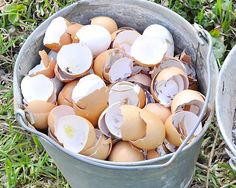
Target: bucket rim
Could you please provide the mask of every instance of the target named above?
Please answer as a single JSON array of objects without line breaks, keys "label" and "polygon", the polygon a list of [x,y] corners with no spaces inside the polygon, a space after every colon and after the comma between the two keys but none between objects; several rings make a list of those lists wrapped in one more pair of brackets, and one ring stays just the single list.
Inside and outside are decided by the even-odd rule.
[{"label": "bucket rim", "polygon": [[[77,160],[80,160],[87,163],[92,164],[98,165],[99,164],[103,165],[102,164],[110,166],[110,168],[120,167],[121,168],[132,166],[148,165],[151,164],[156,163],[160,161],[168,160],[175,153],[172,153],[162,156],[158,158],[142,161],[134,162],[115,162],[107,161],[96,159],[86,156],[80,154],[76,154],[71,152],[65,148],[61,146],[46,135],[36,130],[38,135],[48,143],[53,145],[55,146],[60,150],[64,152]],[[167,8],[155,3],[142,0],[117,0],[113,2],[116,3],[128,3],[133,4],[134,2],[138,3],[142,3],[142,6],[146,5],[146,8],[154,11],[154,9],[158,9],[166,12],[169,14],[174,16],[183,23],[188,31],[194,33],[195,31],[194,27],[185,19],[173,11],[168,8]],[[183,151],[182,152],[188,149],[202,138],[209,126],[211,122],[211,120],[214,114],[214,108],[213,108],[210,115],[204,125],[203,129],[196,139],[194,139],[191,143],[184,147]],[[72,4],[62,9],[43,22],[39,27],[46,23],[49,19],[52,19],[63,14],[66,9],[71,8],[78,5],[78,4],[85,3],[89,3],[98,2],[100,1],[92,0],[82,0],[80,1]],[[16,63],[14,69],[14,80],[13,78],[14,86],[14,95],[20,92],[17,87],[18,86],[17,82],[16,71],[16,66],[20,61],[17,57]],[[20,51],[19,56],[27,47],[27,41],[29,41],[35,33],[36,29],[33,31],[25,42]],[[15,105],[14,110],[15,108],[15,112],[19,109],[20,109],[19,105],[14,101]],[[214,67],[216,70],[216,65],[214,62]],[[105,3],[108,1],[102,1]],[[44,135],[42,135],[38,134],[40,133]],[[29,132],[33,132],[32,130]],[[213,95],[215,94],[210,94]]]}]

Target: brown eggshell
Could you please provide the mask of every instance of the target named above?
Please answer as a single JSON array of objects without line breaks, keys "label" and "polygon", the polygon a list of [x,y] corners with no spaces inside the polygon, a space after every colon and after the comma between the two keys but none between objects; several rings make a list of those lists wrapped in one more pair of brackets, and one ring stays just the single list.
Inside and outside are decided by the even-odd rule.
[{"label": "brown eggshell", "polygon": [[112,147],[112,142],[111,138],[107,138],[107,137],[101,134],[99,137],[99,138],[94,146],[88,149],[81,153],[81,154],[92,157],[93,158],[104,160],[108,157],[111,151]]},{"label": "brown eggshell", "polygon": [[76,33],[84,26],[78,23],[74,23],[72,24],[69,26],[68,25],[67,31],[68,35],[69,33],[71,37],[73,43],[79,42],[79,38],[77,38]]},{"label": "brown eggshell", "polygon": [[95,91],[89,95],[85,97],[76,103],[73,103],[73,107],[77,115],[81,116],[89,120],[94,126],[95,127],[97,127],[99,117],[104,110],[105,110],[108,105],[108,94],[107,87],[104,87],[100,89]]},{"label": "brown eggshell", "polygon": [[105,16],[97,16],[99,17],[95,17],[91,19],[91,25],[98,25],[102,26],[107,29],[110,33],[112,33],[117,30],[118,30],[118,27],[116,23],[112,18]]},{"label": "brown eggshell", "polygon": [[26,108],[26,110],[30,112],[33,116],[33,120],[34,122],[33,126],[38,129],[40,130],[44,130],[48,128],[48,123],[47,121],[49,113],[55,106],[56,105],[48,102],[47,102],[36,100],[31,102],[30,102]]},{"label": "brown eggshell", "polygon": [[142,151],[139,150],[133,146],[128,142],[120,141],[114,146],[108,160],[110,161],[119,162],[133,162],[140,161],[144,160],[144,156]]},{"label": "brown eggshell", "polygon": [[[174,113],[175,113],[179,106],[182,106],[191,102],[192,101],[200,101],[198,102],[203,103],[205,102],[205,98],[200,92],[192,90],[185,90],[181,92],[176,95],[173,100],[171,106],[171,112]],[[188,109],[183,109],[186,110],[188,111]]]},{"label": "brown eggshell", "polygon": [[58,122],[60,118],[66,115],[75,115],[74,109],[72,107],[64,105],[61,105],[57,106],[51,110],[48,116],[48,125],[52,134],[55,134],[55,127],[57,120]]},{"label": "brown eggshell", "polygon": [[151,112],[145,109],[141,109],[140,112],[140,116],[146,124],[146,132],[145,136],[135,141],[132,141],[132,144],[139,148],[149,150],[154,149],[161,145],[163,142],[165,138],[165,127],[161,120],[161,119]]},{"label": "brown eggshell", "polygon": [[150,87],[151,85],[151,79],[148,75],[140,73],[138,74],[137,74],[131,77],[126,81],[128,81],[136,83],[141,84],[144,86]]},{"label": "brown eggshell", "polygon": [[165,107],[162,105],[158,103],[150,103],[146,105],[145,108],[146,109],[150,111],[159,117],[162,121],[164,123],[171,114],[171,112],[169,108]]},{"label": "brown eggshell", "polygon": [[126,141],[135,140],[136,140],[145,136],[146,127],[145,123],[140,117],[140,108],[130,105],[122,105],[121,108],[121,112],[123,116],[124,120],[120,130],[121,130],[122,140]]},{"label": "brown eggshell", "polygon": [[176,128],[174,126],[172,122],[174,120],[172,120],[174,115],[172,115],[166,120],[165,124],[166,134],[166,138],[170,144],[173,144],[175,146],[180,146],[182,144],[182,140],[181,136],[178,132]]},{"label": "brown eggshell", "polygon": [[61,105],[73,106],[73,102],[71,96],[72,98],[72,92],[75,86],[77,85],[78,81],[79,80],[75,80],[75,81],[70,82],[66,84],[60,92],[58,96],[58,104]]},{"label": "brown eggshell", "polygon": [[147,152],[147,157],[146,155],[147,159],[153,159],[161,156],[160,155],[156,150],[150,150],[148,151]]},{"label": "brown eggshell", "polygon": [[76,78],[74,78],[63,73],[57,64],[56,63],[54,70],[56,77],[62,82],[67,83],[72,81]]}]

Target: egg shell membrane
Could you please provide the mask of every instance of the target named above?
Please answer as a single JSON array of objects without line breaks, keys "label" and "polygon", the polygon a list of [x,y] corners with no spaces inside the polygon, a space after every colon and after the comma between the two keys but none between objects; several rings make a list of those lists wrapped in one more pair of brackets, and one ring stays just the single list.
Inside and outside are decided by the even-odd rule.
[{"label": "egg shell membrane", "polygon": [[172,57],[174,56],[174,42],[173,37],[169,30],[163,26],[158,24],[153,24],[149,26],[144,30],[143,35],[146,36],[157,37],[163,40],[167,43],[168,47],[167,50],[166,55]]},{"label": "egg shell membrane", "polygon": [[[61,17],[56,17],[58,18],[53,19],[47,29],[45,33],[45,34],[43,42],[46,47],[57,52],[58,52],[63,45],[66,45],[71,43],[72,41],[70,35],[66,32],[67,28],[70,24],[66,19]],[[54,37],[56,37],[58,38],[56,42],[56,40]],[[53,42],[51,42],[47,41],[49,40]],[[53,37],[55,40],[52,40]],[[58,35],[60,36],[55,36]],[[63,22],[64,20],[64,24]],[[50,33],[49,31],[50,29]]]},{"label": "egg shell membrane", "polygon": [[120,129],[121,130],[122,140],[126,141],[135,140],[139,139],[144,137],[146,133],[146,125],[143,119],[141,118],[140,117],[140,108],[130,105],[123,105],[120,107],[123,118],[123,122]]},{"label": "egg shell membrane", "polygon": [[111,36],[108,30],[101,26],[97,25],[87,25],[83,27],[76,33],[76,37],[80,40],[80,43],[87,45],[91,51],[94,57],[98,56],[99,54],[108,49],[111,43]]},{"label": "egg shell membrane", "polygon": [[[183,112],[179,112],[173,115],[168,118],[165,124],[166,130],[166,138],[170,144],[172,144],[177,147],[181,145],[182,141],[186,138],[194,127],[193,127],[198,120],[198,118],[194,113],[185,111],[181,111]],[[194,137],[198,135],[201,132],[202,128],[202,124],[200,123],[198,127],[193,136]]]},{"label": "egg shell membrane", "polygon": [[120,162],[130,162],[141,161],[145,159],[142,151],[139,150],[133,146],[128,142],[121,141],[117,143],[116,143],[112,150],[110,155],[108,159],[109,161]]},{"label": "egg shell membrane", "polygon": [[[200,92],[192,90],[184,90],[176,95],[173,99],[171,106],[171,112],[174,113],[178,111],[182,111],[182,110],[195,112],[197,116],[200,113],[202,108],[205,101],[205,98]],[[195,110],[198,109],[197,111]]]},{"label": "egg shell membrane", "polygon": [[[135,59],[135,63],[136,63],[141,66],[148,67],[153,67],[160,63],[164,57],[166,53],[167,47],[166,43],[161,39],[154,37],[150,37],[141,35],[135,40],[131,48],[131,56]],[[151,45],[151,49],[150,47]]]},{"label": "egg shell membrane", "polygon": [[59,142],[62,143],[65,148],[75,153],[79,153],[91,147],[95,144],[96,139],[96,135],[95,130],[92,124],[87,120],[86,119],[79,116],[73,115],[68,115],[60,118],[60,121],[57,121],[55,128],[55,135]]},{"label": "egg shell membrane", "polygon": [[57,120],[58,122],[60,118],[67,115],[75,115],[74,109],[72,107],[64,105],[61,105],[54,107],[50,112],[48,116],[48,121],[47,119],[48,125],[49,127],[51,132],[54,134],[55,134],[55,127]]},{"label": "egg shell membrane", "polygon": [[58,96],[58,104],[61,105],[73,106],[72,93],[73,90],[76,85],[77,85],[78,81],[79,80],[76,80],[72,81],[68,83],[63,87]]},{"label": "egg shell membrane", "polygon": [[96,90],[92,93],[85,97],[75,103],[73,103],[73,107],[77,115],[79,115],[89,120],[94,126],[95,127],[97,127],[99,117],[104,110],[105,110],[108,105],[107,103],[108,99],[108,94],[107,87],[103,87],[100,89]]},{"label": "egg shell membrane", "polygon": [[98,16],[91,19],[91,25],[99,25],[107,29],[111,34],[117,30],[118,30],[118,28],[117,24],[111,17],[103,16]]},{"label": "egg shell membrane", "polygon": [[133,28],[129,27],[120,27],[119,29],[115,31],[111,34],[112,39],[112,43],[114,41],[116,37],[120,32],[127,31],[127,30],[130,31],[137,31]]},{"label": "egg shell membrane", "polygon": [[81,153],[81,154],[92,157],[93,158],[104,160],[108,157],[111,151],[112,147],[112,142],[111,138],[108,138],[101,133],[101,131],[96,129],[96,138],[97,136],[96,142],[94,146],[88,149]]},{"label": "egg shell membrane", "polygon": [[162,121],[164,123],[171,114],[171,113],[170,109],[158,103],[149,103],[143,108],[153,113],[159,117]]},{"label": "egg shell membrane", "polygon": [[[68,76],[74,79],[77,78],[81,77],[87,74],[89,71],[91,67],[93,62],[93,58],[92,54],[90,50],[86,45],[78,43],[72,43],[74,44],[67,45],[62,47],[57,56],[57,64],[60,69],[63,73],[63,74]],[[79,68],[82,67],[83,65],[83,68]],[[72,66],[71,64],[72,62]]]},{"label": "egg shell membrane", "polygon": [[133,77],[128,78],[128,80],[126,81],[132,82],[138,84],[142,84],[140,85],[145,86],[149,88],[151,85],[151,79],[148,75],[140,73],[138,74],[131,76]]},{"label": "egg shell membrane", "polygon": [[134,141],[131,141],[132,144],[137,147],[143,149],[151,150],[156,148],[162,144],[165,138],[165,129],[164,125],[160,119],[160,118],[151,112],[145,109],[141,109],[140,112],[140,118],[144,121],[146,125],[145,136]]},{"label": "egg shell membrane", "polygon": [[117,34],[112,44],[112,48],[117,48],[122,49],[125,53],[129,55],[131,54],[130,51],[131,47],[134,42],[141,34],[134,30],[124,30],[118,33]]},{"label": "egg shell membrane", "polygon": [[137,106],[141,108],[145,105],[146,100],[146,96],[144,91],[143,90],[140,86],[129,82],[124,81],[116,83],[112,86],[109,92],[109,97],[108,101],[109,105],[119,102],[126,104]]},{"label": "egg shell membrane", "polygon": [[84,26],[78,23],[71,23],[73,24],[69,25],[66,32],[69,34],[70,34],[71,40],[72,38],[72,43],[78,43],[79,42],[79,38],[76,37],[76,33]]},{"label": "egg shell membrane", "polygon": [[55,106],[54,104],[48,102],[36,100],[31,102],[26,107],[26,111],[30,112],[32,114],[33,120],[28,121],[31,122],[36,129],[42,130],[46,130],[48,128],[48,124],[47,121],[49,113]]},{"label": "egg shell membrane", "polygon": [[[153,78],[151,85],[151,92],[155,100],[165,106],[168,107],[171,105],[171,101],[176,94],[178,94],[173,91],[170,91],[170,89],[167,85],[166,87],[167,84],[171,84],[173,88],[175,86],[179,87],[177,92],[179,92],[183,90],[188,88],[189,84],[188,79],[184,72],[180,69],[175,67],[169,67],[162,70],[162,71]],[[157,92],[157,88],[159,91],[161,88],[164,89],[164,88],[168,89],[169,94],[167,94],[166,97],[162,91]],[[160,97],[158,93],[159,93],[163,95],[161,96],[165,98],[164,99],[160,99]],[[171,96],[169,96],[167,95],[171,94]],[[165,102],[163,101],[161,100],[165,100]],[[180,81],[181,79],[182,81],[182,82]],[[172,84],[176,83],[175,84],[175,85]]]},{"label": "egg shell membrane", "polygon": [[45,101],[47,102],[51,102],[51,100],[54,96],[55,88],[54,83],[47,77],[41,74],[33,76],[25,76],[22,80],[21,84],[21,88],[22,94],[24,98],[24,102],[27,104],[32,101],[37,100]]},{"label": "egg shell membrane", "polygon": [[151,72],[150,70],[151,77],[154,78],[154,76],[160,73],[163,69],[171,67],[175,67],[181,69],[187,76],[187,71],[183,63],[183,62],[176,58],[170,57],[165,57],[161,62],[161,63],[154,67],[153,68]]}]

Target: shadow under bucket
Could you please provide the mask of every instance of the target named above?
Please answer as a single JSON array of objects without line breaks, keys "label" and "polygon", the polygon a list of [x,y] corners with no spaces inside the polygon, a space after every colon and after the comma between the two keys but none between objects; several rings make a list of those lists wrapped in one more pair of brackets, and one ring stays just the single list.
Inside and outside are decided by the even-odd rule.
[{"label": "shadow under bucket", "polygon": [[[134,187],[138,188],[179,187],[186,187],[190,186],[194,172],[195,164],[199,154],[203,135],[211,123],[211,119],[214,113],[214,102],[215,90],[218,74],[218,69],[213,55],[207,53],[211,48],[206,41],[201,41],[198,35],[199,33],[193,26],[180,16],[168,9],[159,5],[150,2],[138,0],[118,0],[114,1],[108,0],[86,0],[78,2],[67,7],[55,14],[38,27],[30,36],[25,43],[20,52],[15,65],[14,74],[14,87],[15,107],[16,117],[19,123],[28,131],[37,135],[42,144],[72,187],[93,188],[91,187],[104,188],[118,188],[122,187],[129,188]],[[171,154],[154,159],[145,161],[122,164],[108,161],[103,161],[72,153],[60,146],[46,135],[28,126],[21,109],[22,105],[22,97],[20,88],[20,84],[23,77],[32,68],[38,63],[38,51],[43,48],[42,42],[45,31],[51,20],[59,16],[63,16],[70,21],[79,22],[83,24],[88,24],[90,19],[93,17],[102,15],[109,16],[115,19],[119,26],[129,26],[134,28],[141,32],[148,26],[155,23],[163,25],[172,33],[175,44],[175,52],[180,53],[185,49],[187,54],[191,55],[196,71],[201,92],[206,96],[207,93],[209,101],[204,105],[211,109],[211,113],[204,125],[202,132],[188,145],[183,150],[175,153],[175,160],[169,161],[174,154]]]}]

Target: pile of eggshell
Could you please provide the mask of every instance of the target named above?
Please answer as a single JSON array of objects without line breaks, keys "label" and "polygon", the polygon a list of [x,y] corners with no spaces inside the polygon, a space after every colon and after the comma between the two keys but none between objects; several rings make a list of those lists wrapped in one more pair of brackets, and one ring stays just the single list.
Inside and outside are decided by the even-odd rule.
[{"label": "pile of eggshell", "polygon": [[[45,33],[43,41],[44,46],[51,50],[48,54],[45,50],[39,51],[41,59],[40,64],[31,69],[21,82],[21,89],[29,123],[39,130],[45,132],[61,146],[73,152],[99,159],[120,162],[132,162],[155,158],[175,151],[187,136],[197,121],[205,100],[204,96],[197,91],[197,83],[195,71],[191,63],[191,57],[184,52],[174,57],[174,43],[172,35],[164,26],[153,24],[146,28],[142,34],[130,27],[124,27],[118,28],[116,22],[110,17],[100,16],[91,19],[91,23],[87,25],[70,22],[61,16],[52,20]],[[193,139],[201,132],[203,124],[199,124],[198,128],[194,134]]]}]

